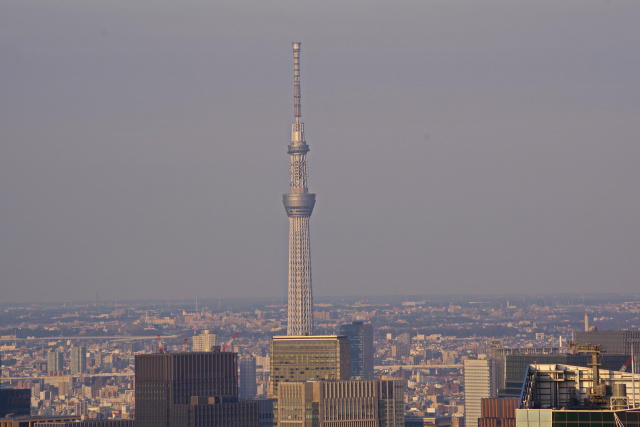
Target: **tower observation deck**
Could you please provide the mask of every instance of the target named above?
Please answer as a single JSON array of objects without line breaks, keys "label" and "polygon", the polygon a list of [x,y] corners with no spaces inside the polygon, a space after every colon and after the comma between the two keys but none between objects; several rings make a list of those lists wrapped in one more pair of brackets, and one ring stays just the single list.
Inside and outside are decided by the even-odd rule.
[{"label": "tower observation deck", "polygon": [[304,137],[304,125],[301,119],[300,60],[300,42],[293,42],[294,65],[294,121],[292,125],[291,143],[288,147],[288,153],[290,157],[290,188],[289,193],[283,195],[283,203],[290,222],[289,235],[288,305],[288,318],[287,335],[311,335],[313,330],[313,315],[309,221],[315,202],[315,194],[309,193],[307,185],[308,173],[306,154],[309,150]]}]

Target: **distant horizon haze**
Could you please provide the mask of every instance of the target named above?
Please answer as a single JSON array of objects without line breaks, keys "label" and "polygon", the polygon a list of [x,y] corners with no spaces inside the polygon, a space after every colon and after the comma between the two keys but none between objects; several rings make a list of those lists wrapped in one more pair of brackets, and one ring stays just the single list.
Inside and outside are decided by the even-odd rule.
[{"label": "distant horizon haze", "polygon": [[[360,295],[317,295],[313,305],[321,310],[325,307],[340,303],[351,304],[363,303],[373,305],[421,302],[428,304],[465,304],[469,305],[482,304],[495,304],[501,301],[506,305],[507,301],[513,307],[520,306],[523,302],[527,305],[536,304],[548,304],[562,306],[591,306],[595,304],[615,304],[625,302],[637,302],[640,298],[640,293],[593,293],[577,294],[542,294],[538,295],[534,293],[510,294],[467,294],[459,293],[455,294],[407,295],[398,294]],[[115,298],[107,299],[101,298],[97,300],[42,301],[30,301],[0,302],[0,306],[39,305],[52,304],[56,306],[62,304],[96,306],[117,306],[122,307],[149,304],[175,304],[181,306],[195,305],[195,298],[155,298],[119,299]],[[266,296],[268,297],[236,297],[198,298],[199,308],[205,308],[211,305],[242,303],[251,304],[260,304],[270,301],[281,307],[287,306],[287,298]]]},{"label": "distant horizon haze", "polygon": [[0,303],[47,301],[104,300],[253,297],[286,298],[288,222],[281,200],[289,188],[287,148],[293,119],[292,42],[301,42],[302,119],[309,148],[310,190],[318,195],[310,225],[314,295],[516,294],[589,293],[636,294],[640,288],[640,84],[640,2],[628,0],[505,1],[365,1],[302,3],[288,0],[199,2],[145,1],[53,2],[8,0],[0,17],[0,59],[2,63],[0,122]]}]

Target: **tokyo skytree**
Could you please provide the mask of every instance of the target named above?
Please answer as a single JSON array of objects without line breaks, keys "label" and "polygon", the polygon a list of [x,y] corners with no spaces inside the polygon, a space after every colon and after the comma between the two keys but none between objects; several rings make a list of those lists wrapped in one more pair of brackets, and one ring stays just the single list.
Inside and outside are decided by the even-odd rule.
[{"label": "tokyo skytree", "polygon": [[304,137],[304,125],[301,119],[300,60],[300,43],[296,41],[293,45],[294,63],[294,116],[295,120],[292,124],[292,136],[288,151],[290,158],[290,189],[289,194],[283,194],[283,203],[289,219],[289,260],[288,283],[288,318],[287,335],[311,335],[313,331],[313,315],[309,221],[315,202],[315,194],[309,193],[307,187],[308,173],[306,155],[309,149]]}]

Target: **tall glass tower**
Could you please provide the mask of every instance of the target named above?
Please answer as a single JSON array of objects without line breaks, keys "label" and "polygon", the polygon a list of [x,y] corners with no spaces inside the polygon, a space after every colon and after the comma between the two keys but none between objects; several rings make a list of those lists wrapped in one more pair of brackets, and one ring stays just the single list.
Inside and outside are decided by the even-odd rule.
[{"label": "tall glass tower", "polygon": [[288,318],[287,335],[310,335],[313,331],[313,316],[309,219],[312,213],[315,202],[315,194],[309,193],[307,188],[308,174],[306,155],[309,149],[304,137],[304,125],[301,119],[300,59],[300,42],[293,42],[294,64],[294,116],[295,120],[292,124],[292,136],[288,151],[290,158],[290,192],[283,195],[283,203],[289,219],[289,260],[288,283]]},{"label": "tall glass tower", "polygon": [[340,334],[348,337],[350,343],[351,375],[352,379],[358,378],[365,380],[369,380],[373,379],[373,328],[372,324],[359,321],[355,321],[350,324],[343,324],[340,328]]},{"label": "tall glass tower", "polygon": [[78,374],[86,372],[86,354],[87,350],[85,346],[72,346],[70,349],[70,374]]},{"label": "tall glass tower", "polygon": [[255,357],[248,355],[239,359],[239,395],[240,399],[248,399],[255,398],[257,394],[256,364]]}]

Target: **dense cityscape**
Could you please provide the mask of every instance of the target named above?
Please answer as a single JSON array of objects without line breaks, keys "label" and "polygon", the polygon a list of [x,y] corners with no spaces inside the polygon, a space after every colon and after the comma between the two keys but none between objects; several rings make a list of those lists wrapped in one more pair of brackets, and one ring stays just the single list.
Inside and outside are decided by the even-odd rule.
[{"label": "dense cityscape", "polygon": [[[272,336],[285,335],[287,307],[277,300],[206,300],[197,301],[152,301],[49,304],[4,304],[0,316],[0,333],[2,341],[2,383],[4,388],[30,389],[31,415],[48,416],[78,415],[90,419],[130,418],[135,412],[135,355],[160,352],[160,348],[169,353],[192,352],[204,333],[211,335],[211,342],[239,355],[240,377],[243,382],[243,360],[250,360],[254,368],[250,383],[239,387],[240,398],[266,398],[269,375],[269,346]],[[555,348],[564,353],[574,331],[585,331],[585,313],[591,325],[599,330],[640,330],[640,301],[637,296],[511,296],[477,297],[470,301],[460,297],[384,298],[317,298],[315,320],[317,333],[339,334],[341,326],[360,321],[373,325],[374,377],[401,379],[405,383],[404,407],[406,416],[432,417],[440,423],[464,416],[464,361],[482,358],[497,341],[505,348]]]}]

